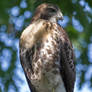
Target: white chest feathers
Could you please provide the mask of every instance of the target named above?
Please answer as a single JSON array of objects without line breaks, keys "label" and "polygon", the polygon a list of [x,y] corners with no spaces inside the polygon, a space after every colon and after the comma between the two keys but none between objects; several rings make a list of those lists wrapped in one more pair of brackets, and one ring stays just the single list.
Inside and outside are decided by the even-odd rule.
[{"label": "white chest feathers", "polygon": [[[34,66],[33,70],[34,68],[34,73],[31,77],[32,83],[36,88],[37,92],[66,92],[62,78],[62,75],[60,73],[60,68],[59,70],[60,66],[60,59],[59,50],[60,52],[59,48],[59,44],[57,44],[55,40],[51,38],[53,37],[50,35],[46,38],[46,41],[44,38],[44,42],[42,44],[42,48],[40,48],[39,53],[40,54],[36,57],[39,57],[37,61],[35,63],[33,60],[33,66]],[[37,55],[37,54],[38,53],[34,54]]]}]

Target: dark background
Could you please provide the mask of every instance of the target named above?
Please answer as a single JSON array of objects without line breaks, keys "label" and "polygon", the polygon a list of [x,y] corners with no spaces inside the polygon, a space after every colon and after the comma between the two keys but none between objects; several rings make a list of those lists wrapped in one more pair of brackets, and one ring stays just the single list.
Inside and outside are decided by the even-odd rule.
[{"label": "dark background", "polygon": [[19,60],[19,53],[18,55],[19,47],[19,38],[23,29],[27,27],[30,23],[32,15],[36,7],[40,4],[44,2],[48,2],[56,4],[60,7],[62,12],[64,16],[64,21],[59,21],[59,22],[67,32],[73,44],[74,49],[76,58],[76,69],[77,73],[76,78],[77,76],[76,86],[78,90],[79,90],[84,87],[85,83],[89,89],[92,90],[92,0],[0,0],[0,92],[20,92],[20,89],[22,89],[22,91],[28,89],[28,87],[24,86],[25,82],[24,83],[25,78]]}]

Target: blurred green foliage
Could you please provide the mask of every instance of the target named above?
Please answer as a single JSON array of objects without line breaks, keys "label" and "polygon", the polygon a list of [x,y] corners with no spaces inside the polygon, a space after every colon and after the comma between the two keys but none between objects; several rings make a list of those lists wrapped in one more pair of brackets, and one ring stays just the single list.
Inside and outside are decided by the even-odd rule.
[{"label": "blurred green foliage", "polygon": [[[92,51],[90,51],[91,46],[92,47],[91,43],[92,45],[92,0],[1,0],[0,3],[0,92],[9,92],[9,87],[12,85],[15,91],[16,92],[18,92],[19,88],[15,81],[17,79],[21,81],[19,77],[16,73],[15,71],[17,67],[17,63],[18,53],[18,49],[16,49],[15,45],[15,41],[19,39],[20,36],[23,29],[28,26],[31,20],[32,14],[37,6],[42,3],[47,2],[56,4],[60,7],[62,12],[64,16],[66,16],[68,20],[65,24],[64,28],[67,32],[73,44],[75,51],[76,60],[76,64],[77,78],[79,79],[78,86],[80,89],[84,83],[89,82],[90,84],[91,89],[92,87],[92,75],[87,75],[91,77],[89,78],[84,77],[86,76],[89,70],[89,67],[92,67]],[[11,57],[10,62],[7,57],[6,62],[9,63],[9,67],[5,70],[1,67],[4,65],[5,59],[4,61],[5,55],[6,55],[4,51],[6,49],[11,52],[9,53]],[[7,39],[11,39],[13,41],[12,45],[8,44],[9,40]],[[18,61],[19,63],[19,58]]]}]

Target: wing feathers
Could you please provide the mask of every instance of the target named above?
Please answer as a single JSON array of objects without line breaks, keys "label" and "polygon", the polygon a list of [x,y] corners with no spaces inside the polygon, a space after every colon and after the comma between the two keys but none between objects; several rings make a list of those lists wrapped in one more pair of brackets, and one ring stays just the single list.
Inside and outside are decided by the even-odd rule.
[{"label": "wing feathers", "polygon": [[61,33],[61,62],[60,60],[61,66],[61,74],[63,78],[64,84],[66,88],[67,92],[73,92],[75,79],[76,74],[75,73],[74,57],[73,50],[71,43],[67,35],[64,30],[60,27],[59,26],[59,30],[63,33]]}]

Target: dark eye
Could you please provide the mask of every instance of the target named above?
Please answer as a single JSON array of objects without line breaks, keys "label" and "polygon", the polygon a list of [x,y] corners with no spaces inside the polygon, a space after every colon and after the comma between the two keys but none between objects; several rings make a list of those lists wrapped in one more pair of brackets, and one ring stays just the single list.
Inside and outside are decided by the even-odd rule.
[{"label": "dark eye", "polygon": [[51,12],[56,12],[56,10],[52,8],[48,8],[48,11]]}]

